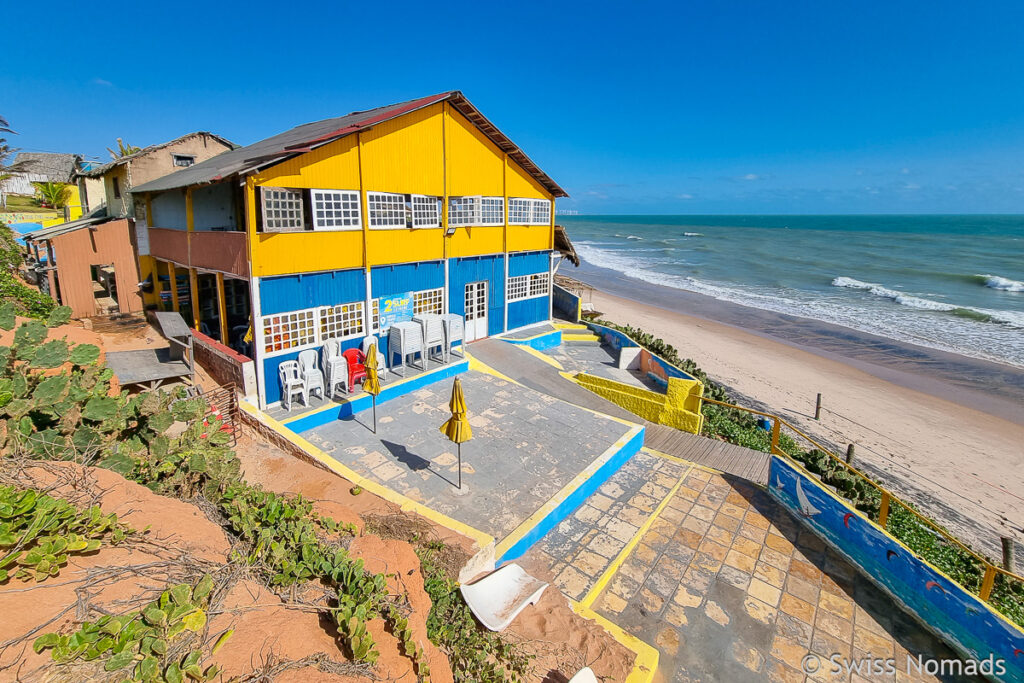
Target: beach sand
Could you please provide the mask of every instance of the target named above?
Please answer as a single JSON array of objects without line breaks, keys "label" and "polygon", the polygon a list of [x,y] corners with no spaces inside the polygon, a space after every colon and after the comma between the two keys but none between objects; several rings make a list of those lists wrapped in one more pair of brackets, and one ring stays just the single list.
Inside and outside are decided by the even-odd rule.
[{"label": "beach sand", "polygon": [[[639,327],[673,344],[682,356],[692,358],[709,376],[742,395],[751,407],[768,408],[814,436],[844,452],[848,443],[855,444],[857,464],[982,552],[997,560],[1001,555],[999,536],[1011,536],[1024,543],[1024,424],[975,409],[976,400],[953,401],[942,398],[944,391],[963,399],[956,385],[946,385],[922,374],[847,358],[818,349],[810,349],[756,332],[594,290],[591,300],[606,320]],[[813,420],[815,397],[822,392],[824,409],[820,421]],[[999,405],[996,414],[1014,410],[1014,406]]]}]

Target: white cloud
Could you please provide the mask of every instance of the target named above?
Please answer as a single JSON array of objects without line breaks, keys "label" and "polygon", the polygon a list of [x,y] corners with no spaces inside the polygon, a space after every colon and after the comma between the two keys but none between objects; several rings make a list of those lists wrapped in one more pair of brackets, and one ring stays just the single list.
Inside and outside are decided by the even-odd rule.
[{"label": "white cloud", "polygon": [[906,167],[904,167],[900,169],[900,173],[903,175],[909,175],[910,173],[910,169]]},{"label": "white cloud", "polygon": [[916,183],[907,183],[904,185],[904,189],[910,191],[915,191],[921,189],[920,185]]},{"label": "white cloud", "polygon": [[755,181],[760,179],[761,177],[759,174],[749,173],[741,177],[743,180],[750,181]]},{"label": "white cloud", "polygon": [[694,195],[693,195],[689,193],[683,193],[678,195],[677,196],[678,199],[686,200],[690,200],[694,198]]},{"label": "white cloud", "polygon": [[97,77],[93,78],[91,82],[92,84],[107,87],[111,87],[114,85],[110,81]]}]

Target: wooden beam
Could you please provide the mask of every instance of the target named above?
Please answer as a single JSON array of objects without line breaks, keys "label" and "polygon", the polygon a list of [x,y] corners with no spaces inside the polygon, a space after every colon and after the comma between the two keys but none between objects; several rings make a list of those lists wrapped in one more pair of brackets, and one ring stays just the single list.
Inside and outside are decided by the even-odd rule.
[{"label": "wooden beam", "polygon": [[220,331],[220,340],[223,345],[228,346],[228,328],[224,282],[224,276],[219,271],[216,275],[216,285],[218,300]]}]

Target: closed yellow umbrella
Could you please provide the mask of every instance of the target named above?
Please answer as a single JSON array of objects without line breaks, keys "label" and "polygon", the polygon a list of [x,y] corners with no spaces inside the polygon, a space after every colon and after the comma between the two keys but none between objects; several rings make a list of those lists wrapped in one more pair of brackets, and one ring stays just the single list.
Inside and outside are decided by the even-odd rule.
[{"label": "closed yellow umbrella", "polygon": [[461,444],[472,439],[472,429],[468,419],[467,410],[460,378],[455,378],[452,395],[449,405],[452,415],[439,429],[451,441],[457,444],[458,452],[458,469],[459,473],[458,488],[461,489]]},{"label": "closed yellow umbrella", "polygon": [[371,395],[373,404],[373,432],[376,433],[376,409],[375,411],[376,398],[381,390],[377,367],[377,344],[371,344],[368,350],[364,361],[364,365],[366,372],[366,377],[363,383],[363,390]]}]

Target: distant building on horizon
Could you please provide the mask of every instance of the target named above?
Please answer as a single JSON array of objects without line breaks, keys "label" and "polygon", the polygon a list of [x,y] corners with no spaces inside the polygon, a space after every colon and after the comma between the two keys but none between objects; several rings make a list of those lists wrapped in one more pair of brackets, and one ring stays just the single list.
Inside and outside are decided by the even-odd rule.
[{"label": "distant building on horizon", "polygon": [[304,125],[135,187],[136,219],[148,235],[148,253],[140,256],[141,278],[156,284],[155,291],[143,295],[146,304],[179,311],[190,325],[255,359],[261,408],[279,402],[278,366],[306,349],[319,349],[327,338],[341,338],[343,348],[358,347],[369,334],[379,335],[388,326],[390,302],[411,299],[413,312],[449,312],[465,316],[467,342],[549,320],[555,246],[554,199],[568,195],[457,90]]}]

